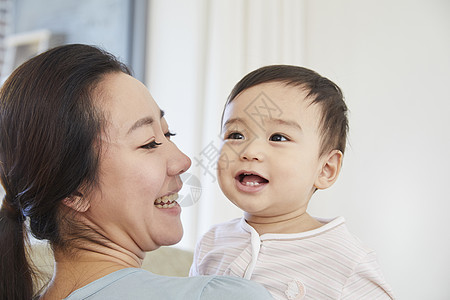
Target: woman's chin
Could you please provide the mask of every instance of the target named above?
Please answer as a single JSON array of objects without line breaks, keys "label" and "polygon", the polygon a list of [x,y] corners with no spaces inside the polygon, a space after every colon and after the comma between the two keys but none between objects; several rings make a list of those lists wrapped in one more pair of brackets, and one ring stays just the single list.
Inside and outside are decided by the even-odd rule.
[{"label": "woman's chin", "polygon": [[181,241],[181,240],[183,236],[183,228],[180,222],[180,227],[176,229],[174,227],[170,232],[166,232],[166,236],[161,236],[157,243],[159,247],[160,246],[171,246],[176,244]]}]

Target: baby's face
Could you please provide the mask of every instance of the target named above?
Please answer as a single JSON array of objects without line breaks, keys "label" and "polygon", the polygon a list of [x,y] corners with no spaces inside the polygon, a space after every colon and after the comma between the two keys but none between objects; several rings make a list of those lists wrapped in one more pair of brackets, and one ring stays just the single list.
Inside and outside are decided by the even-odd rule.
[{"label": "baby's face", "polygon": [[317,178],[322,171],[323,159],[319,157],[320,147],[320,140],[319,123],[321,115],[320,108],[316,105],[310,105],[310,100],[305,99],[307,93],[299,88],[275,82],[258,85],[243,91],[225,108],[222,130],[223,143],[221,149],[221,156],[218,163],[218,177],[221,188],[226,196],[236,205],[250,215],[263,217],[296,215],[305,212],[308,202],[314,191]]}]

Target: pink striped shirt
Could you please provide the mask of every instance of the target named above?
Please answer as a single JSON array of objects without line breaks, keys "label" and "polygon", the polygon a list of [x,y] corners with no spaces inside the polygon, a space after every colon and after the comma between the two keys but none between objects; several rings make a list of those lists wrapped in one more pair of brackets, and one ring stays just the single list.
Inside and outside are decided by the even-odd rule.
[{"label": "pink striped shirt", "polygon": [[190,275],[228,275],[249,279],[263,284],[275,299],[394,299],[390,288],[385,281],[373,251],[364,246],[356,237],[349,233],[344,218],[339,217],[332,220],[316,219],[325,224],[319,228],[311,231],[294,234],[264,234],[259,236],[255,229],[248,225],[243,218],[234,220],[214,226],[210,231],[205,234],[197,245],[194,256],[194,261],[190,271]]}]

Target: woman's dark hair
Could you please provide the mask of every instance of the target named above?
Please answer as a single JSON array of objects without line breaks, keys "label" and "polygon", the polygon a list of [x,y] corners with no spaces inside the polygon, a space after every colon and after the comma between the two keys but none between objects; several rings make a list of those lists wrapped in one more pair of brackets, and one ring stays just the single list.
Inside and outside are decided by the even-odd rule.
[{"label": "woman's dark hair", "polygon": [[320,155],[324,154],[328,151],[337,149],[344,153],[345,151],[348,128],[347,109],[341,89],[334,83],[328,79],[309,69],[297,66],[287,65],[272,65],[263,67],[251,72],[244,77],[235,85],[228,98],[225,107],[239,95],[243,91],[257,85],[272,82],[278,82],[293,86],[297,86],[308,91],[308,96],[311,100],[312,104],[318,104],[321,108],[322,118],[321,116],[320,128],[322,136],[321,151]]},{"label": "woman's dark hair", "polygon": [[61,209],[62,200],[89,190],[97,184],[99,149],[96,143],[105,123],[105,119],[101,111],[94,105],[93,98],[95,88],[105,75],[114,72],[130,73],[127,67],[110,54],[95,47],[77,44],[54,48],[29,60],[16,69],[5,82],[0,91],[0,178],[5,191],[0,214],[0,299],[31,299],[34,293],[33,289],[34,271],[27,259],[27,228],[25,220],[29,220],[30,231],[34,237],[49,241],[52,246],[64,249],[68,244],[63,235]]}]

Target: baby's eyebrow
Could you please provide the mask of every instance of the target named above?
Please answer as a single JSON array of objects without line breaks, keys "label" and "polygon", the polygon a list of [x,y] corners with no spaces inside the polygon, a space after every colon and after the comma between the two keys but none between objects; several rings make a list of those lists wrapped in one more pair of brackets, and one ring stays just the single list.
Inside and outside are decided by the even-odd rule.
[{"label": "baby's eyebrow", "polygon": [[231,124],[238,123],[243,123],[244,125],[246,124],[244,120],[240,118],[233,118],[229,119],[224,123],[223,128],[225,128]]},{"label": "baby's eyebrow", "polygon": [[[265,122],[274,123],[278,125],[282,125],[286,126],[293,127],[301,131],[302,131],[302,129],[299,123],[295,121],[276,118],[269,118],[271,119],[266,119]],[[224,123],[223,128],[225,128],[231,124],[237,123],[241,123],[245,125],[246,125],[246,121],[241,118],[231,118]]]},{"label": "baby's eyebrow", "polygon": [[298,130],[302,130],[301,126],[298,123],[298,122],[291,120],[287,120],[275,118],[271,118],[266,121],[273,123],[274,123],[291,127],[294,127],[298,129]]}]

